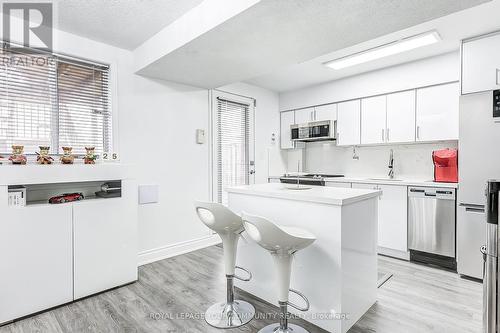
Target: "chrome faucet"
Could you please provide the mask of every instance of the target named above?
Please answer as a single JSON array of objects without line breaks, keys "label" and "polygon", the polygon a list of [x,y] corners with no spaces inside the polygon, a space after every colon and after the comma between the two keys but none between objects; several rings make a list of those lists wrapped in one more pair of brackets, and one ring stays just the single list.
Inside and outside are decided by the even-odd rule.
[{"label": "chrome faucet", "polygon": [[394,178],[394,162],[393,149],[390,149],[389,166],[388,164],[389,171],[388,176],[391,180],[392,179]]}]

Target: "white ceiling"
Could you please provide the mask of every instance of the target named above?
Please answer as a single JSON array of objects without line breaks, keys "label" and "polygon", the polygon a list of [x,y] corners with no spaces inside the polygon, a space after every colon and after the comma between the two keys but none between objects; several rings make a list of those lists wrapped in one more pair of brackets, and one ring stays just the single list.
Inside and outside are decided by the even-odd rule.
[{"label": "white ceiling", "polygon": [[[268,74],[251,79],[245,82],[280,92],[293,90],[362,73],[445,53],[459,50],[460,40],[500,29],[500,21],[497,16],[500,11],[500,1],[497,0],[433,20],[349,47],[321,56],[311,60],[274,70]],[[437,29],[443,40],[436,44],[411,51],[340,70],[335,70],[325,67],[323,63],[394,41],[402,38]]]},{"label": "white ceiling", "polygon": [[141,44],[156,33],[173,22],[191,9],[200,4],[204,0],[57,0],[57,27],[61,30],[119,47],[132,50]]},{"label": "white ceiling", "polygon": [[[278,90],[287,90],[301,85],[314,83],[317,74],[301,71],[299,75],[305,75],[309,80],[294,85],[290,84],[298,80],[296,72],[285,76],[279,72],[288,73],[288,67],[303,63],[329,53],[349,47],[382,36],[486,2],[488,0],[348,0],[264,0],[186,44],[154,61],[140,70],[140,74],[196,86],[210,88],[258,77],[250,82]],[[278,73],[266,79],[262,76],[270,73]],[[328,80],[327,75],[322,75],[321,79]]]}]

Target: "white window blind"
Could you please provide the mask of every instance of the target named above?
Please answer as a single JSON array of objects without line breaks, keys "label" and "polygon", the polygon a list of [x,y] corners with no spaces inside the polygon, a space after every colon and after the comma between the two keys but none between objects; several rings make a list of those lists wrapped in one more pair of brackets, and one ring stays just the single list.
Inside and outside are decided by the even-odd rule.
[{"label": "white window blind", "polygon": [[104,65],[91,64],[50,54],[36,53],[18,48],[12,49],[6,43],[0,50],[0,153],[9,153],[13,144],[24,145],[26,154],[32,154],[38,151],[38,146],[50,146],[52,155],[61,152],[61,146],[72,146],[74,154],[81,154],[85,152],[84,146],[95,146],[98,153],[111,150],[111,114],[109,108],[109,89],[108,84],[109,68]]},{"label": "white window blind", "polygon": [[250,134],[249,105],[223,99],[219,97],[217,99],[217,112],[216,116],[217,120],[217,169],[218,173],[217,178],[217,197],[218,202],[227,204],[227,194],[224,189],[229,186],[234,186],[248,184],[249,180],[249,136]]}]

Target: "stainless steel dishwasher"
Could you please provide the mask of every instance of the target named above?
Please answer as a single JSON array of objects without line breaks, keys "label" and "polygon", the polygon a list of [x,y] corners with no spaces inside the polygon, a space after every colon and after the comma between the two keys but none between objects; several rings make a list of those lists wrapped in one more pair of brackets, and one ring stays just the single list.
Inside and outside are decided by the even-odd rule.
[{"label": "stainless steel dishwasher", "polygon": [[410,260],[420,262],[436,265],[450,269],[456,270],[455,240],[456,230],[456,194],[455,189],[447,188],[417,187],[408,187],[408,247],[410,251]]}]

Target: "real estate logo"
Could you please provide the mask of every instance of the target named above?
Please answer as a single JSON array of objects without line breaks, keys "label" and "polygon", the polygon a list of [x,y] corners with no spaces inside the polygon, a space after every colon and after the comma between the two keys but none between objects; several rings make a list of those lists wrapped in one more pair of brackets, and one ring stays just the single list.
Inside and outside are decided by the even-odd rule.
[{"label": "real estate logo", "polygon": [[3,37],[4,41],[19,44],[25,47],[47,51],[51,51],[53,47],[53,4],[49,2],[20,2],[18,3],[10,1],[2,3],[3,23]]}]

